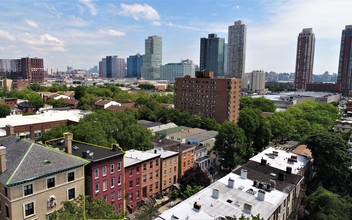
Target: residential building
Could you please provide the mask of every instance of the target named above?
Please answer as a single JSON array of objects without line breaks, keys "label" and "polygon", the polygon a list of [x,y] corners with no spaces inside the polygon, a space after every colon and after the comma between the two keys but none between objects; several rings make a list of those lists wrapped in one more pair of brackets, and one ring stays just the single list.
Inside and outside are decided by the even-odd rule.
[{"label": "residential building", "polygon": [[298,37],[297,48],[296,62],[295,81],[295,89],[298,90],[306,90],[306,87],[307,83],[311,83],[312,81],[313,69],[314,60],[315,44],[315,35],[312,30],[312,28],[304,28]]},{"label": "residential building", "polygon": [[216,121],[221,123],[227,120],[231,122],[237,122],[239,112],[240,100],[240,86],[241,80],[236,78],[214,78],[213,72],[201,71],[196,71],[196,78],[192,78],[188,76],[176,79],[175,90],[176,97],[175,108],[189,112],[193,114],[199,114],[203,117],[213,117]]},{"label": "residential building", "polygon": [[307,83],[306,86],[306,91],[324,92],[329,92],[336,93],[341,91],[341,84],[339,83]]},{"label": "residential building", "polygon": [[159,79],[160,77],[160,67],[162,64],[162,37],[154,35],[155,36],[149,36],[145,41],[145,54],[143,58],[143,62],[142,73],[141,77],[145,79]]},{"label": "residential building", "polygon": [[48,215],[56,210],[61,209],[63,201],[76,199],[79,195],[84,195],[84,167],[89,161],[82,159],[52,149],[35,143],[28,139],[21,139],[14,136],[9,136],[0,139],[0,214],[0,219],[47,219]]},{"label": "residential building", "polygon": [[160,162],[160,154],[151,153],[143,151],[135,150],[134,149],[126,151],[125,156],[125,157],[140,160],[142,164],[141,171],[141,185],[142,189],[141,194],[142,197],[152,197],[156,195],[156,194],[160,192],[160,167],[161,169]]},{"label": "residential building", "polygon": [[138,52],[136,55],[130,56],[127,59],[127,77],[136,78],[141,78],[142,69],[143,63],[143,55],[140,55]]},{"label": "residential building", "polygon": [[209,33],[208,38],[201,38],[200,43],[200,70],[203,71],[213,71],[215,76],[224,76],[224,58],[225,42],[224,38],[220,38],[215,34],[210,34]]},{"label": "residential building", "polygon": [[214,146],[215,142],[215,138],[219,132],[211,130],[209,131],[202,132],[191,136],[190,136],[186,138],[186,142],[198,145],[202,145],[206,146],[209,153]]},{"label": "residential building", "polygon": [[227,57],[227,65],[228,77],[233,77],[240,78],[241,80],[241,76],[245,73],[245,67],[246,45],[246,41],[247,25],[243,24],[241,20],[233,22],[235,24],[228,27],[228,34]]},{"label": "residential building", "polygon": [[102,59],[101,63],[99,63],[100,68],[99,71],[99,76],[105,78],[124,78],[126,75],[126,66],[125,59],[123,58],[118,58],[118,56],[106,56],[108,57]]},{"label": "residential building", "polygon": [[44,82],[44,62],[42,58],[33,58],[25,57],[27,58],[15,59],[0,59],[0,74],[1,78],[9,78],[15,80],[23,79],[27,79],[32,83],[40,83]]},{"label": "residential building", "polygon": [[171,123],[157,125],[149,127],[147,127],[149,131],[150,130],[151,131],[154,136],[156,131],[157,132],[165,130],[172,128],[174,128],[178,127],[175,123],[169,122]]},{"label": "residential building", "polygon": [[350,95],[352,88],[352,61],[351,63],[352,57],[352,25],[346,25],[344,30],[342,32],[341,41],[340,52],[339,61],[338,74],[337,83],[341,84],[341,92],[346,95]]},{"label": "residential building", "polygon": [[121,212],[125,211],[124,206],[125,201],[123,195],[125,194],[124,185],[125,181],[124,170],[124,154],[116,144],[109,148],[73,140],[73,137],[71,133],[64,133],[64,138],[57,141],[49,141],[47,144],[57,149],[66,151],[68,153],[87,160],[91,162],[85,166],[85,195],[89,196],[92,199],[105,199],[110,204],[114,206],[117,212]]},{"label": "residential building", "polygon": [[159,154],[160,156],[161,167],[160,171],[160,181],[161,187],[160,185],[160,190],[163,191],[171,189],[172,186],[177,183],[178,179],[178,167],[179,169],[178,160],[178,152],[165,150],[160,148],[156,148],[146,151],[149,153]]},{"label": "residential building", "polygon": [[[143,160],[142,160],[135,158],[128,157],[124,157],[125,181],[125,194],[126,204],[127,210],[131,213],[138,207],[141,205],[142,199],[142,166]],[[123,197],[125,195],[118,195]]]},{"label": "residential building", "polygon": [[191,128],[186,130],[185,130],[175,133],[168,135],[164,138],[169,139],[185,144],[183,143],[186,143],[187,137],[189,137],[198,134],[202,132],[206,132],[206,130],[198,128]]},{"label": "residential building", "polygon": [[115,101],[111,100],[97,100],[99,101],[95,102],[95,107],[96,105],[97,109],[106,109],[110,107],[111,106],[121,106],[121,104]]},{"label": "residential building", "polygon": [[174,133],[175,133],[189,129],[191,128],[184,126],[179,126],[175,127],[171,126],[173,127],[165,129],[158,131],[154,132],[155,134],[156,135],[161,139]]},{"label": "residential building", "polygon": [[39,138],[44,132],[56,126],[61,125],[66,125],[66,126],[78,123],[81,118],[85,115],[91,113],[91,111],[75,110],[59,111],[54,110],[50,111],[46,111],[40,114],[32,115],[11,115],[4,118],[0,118],[0,136],[7,136],[11,135],[20,136],[28,138],[35,139]]},{"label": "residential building", "polygon": [[175,145],[164,146],[163,149],[164,150],[173,151],[178,152],[178,176],[181,177],[183,176],[185,172],[194,166],[195,157],[195,153],[196,145],[188,144],[179,144],[175,146]]},{"label": "residential building", "polygon": [[253,92],[258,91],[263,91],[265,88],[265,72],[261,70],[255,70],[251,72],[251,75],[250,86],[249,90]]},{"label": "residential building", "polygon": [[195,75],[196,68],[197,68],[195,64],[193,64],[193,61],[189,60],[183,60],[179,63],[170,63],[163,65],[160,66],[160,79],[163,80],[167,80],[170,82],[174,83],[176,78],[183,77],[187,75],[194,77]]}]

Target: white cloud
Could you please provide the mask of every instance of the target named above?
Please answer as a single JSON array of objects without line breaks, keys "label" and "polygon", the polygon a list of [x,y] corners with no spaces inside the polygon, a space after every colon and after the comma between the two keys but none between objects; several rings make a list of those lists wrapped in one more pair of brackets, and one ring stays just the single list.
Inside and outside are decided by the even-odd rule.
[{"label": "white cloud", "polygon": [[80,27],[84,27],[89,26],[89,23],[86,21],[80,18],[74,16],[70,16],[69,19],[68,25],[73,26]]},{"label": "white cloud", "polygon": [[127,34],[124,32],[119,31],[112,29],[105,30],[101,29],[99,31],[98,29],[98,34],[104,35],[117,36],[124,36]]},{"label": "white cloud", "polygon": [[129,5],[127,4],[121,3],[120,6],[123,9],[118,13],[121,15],[125,16],[129,16],[133,17],[136,21],[139,21],[141,19],[147,20],[152,22],[151,24],[156,26],[160,26],[161,25],[160,20],[160,16],[156,10],[152,7],[147,4],[137,4],[137,3]]},{"label": "white cloud", "polygon": [[85,5],[89,10],[92,15],[95,16],[97,14],[97,10],[95,6],[91,1],[92,0],[78,0]]},{"label": "white cloud", "polygon": [[0,30],[0,39],[2,40],[9,41],[13,41],[15,40],[15,36],[10,33],[6,31]]},{"label": "white cloud", "polygon": [[21,35],[20,34],[19,38],[23,43],[38,51],[50,51],[61,52],[65,52],[66,50],[64,47],[64,43],[56,37],[53,36],[47,33],[45,33],[39,36],[34,36],[29,33],[25,33]]},{"label": "white cloud", "polygon": [[27,19],[25,19],[25,23],[30,27],[37,28],[38,26],[38,25],[35,21]]}]

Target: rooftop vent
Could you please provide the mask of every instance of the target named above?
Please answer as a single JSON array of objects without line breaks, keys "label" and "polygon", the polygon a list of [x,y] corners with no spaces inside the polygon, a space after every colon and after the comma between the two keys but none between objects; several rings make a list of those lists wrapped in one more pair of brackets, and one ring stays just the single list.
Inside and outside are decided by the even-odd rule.
[{"label": "rooftop vent", "polygon": [[292,167],[288,166],[286,168],[286,173],[291,174],[292,172]]},{"label": "rooftop vent", "polygon": [[275,189],[276,187],[276,181],[275,180],[271,180],[270,178],[270,185],[272,189]]},{"label": "rooftop vent", "polygon": [[264,201],[265,199],[265,191],[261,190],[259,190],[258,193],[257,197],[259,201]]},{"label": "rooftop vent", "polygon": [[193,208],[199,211],[201,209],[201,205],[196,202],[195,202],[193,206]]},{"label": "rooftop vent", "polygon": [[250,188],[250,190],[249,188],[246,192],[252,195],[255,195],[256,191]]},{"label": "rooftop vent", "polygon": [[247,214],[251,214],[251,211],[252,205],[251,205],[247,203],[244,204],[244,208],[243,212],[245,212]]},{"label": "rooftop vent", "polygon": [[228,199],[227,202],[231,204],[233,201],[230,199]]},{"label": "rooftop vent", "polygon": [[243,169],[241,169],[241,178],[243,179],[247,179],[247,170]]},{"label": "rooftop vent", "polygon": [[228,187],[230,188],[234,188],[234,180],[231,178],[229,178],[228,181]]},{"label": "rooftop vent", "polygon": [[212,193],[212,197],[216,199],[220,198],[219,197],[219,190],[217,189],[213,189]]},{"label": "rooftop vent", "polygon": [[261,165],[266,165],[267,164],[267,160],[262,158],[261,161]]},{"label": "rooftop vent", "polygon": [[47,160],[44,160],[44,165],[48,165],[51,164],[51,161]]},{"label": "rooftop vent", "polygon": [[278,175],[278,180],[283,181],[286,179],[286,174],[282,172],[281,171]]},{"label": "rooftop vent", "polygon": [[171,220],[178,220],[179,218],[177,216],[173,215],[171,216]]}]

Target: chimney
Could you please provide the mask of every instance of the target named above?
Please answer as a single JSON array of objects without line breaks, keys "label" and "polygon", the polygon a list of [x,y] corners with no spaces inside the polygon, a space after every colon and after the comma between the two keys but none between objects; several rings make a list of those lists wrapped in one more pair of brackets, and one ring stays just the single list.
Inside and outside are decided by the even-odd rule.
[{"label": "chimney", "polygon": [[111,151],[116,151],[117,149],[117,144],[112,144],[112,148]]},{"label": "chimney", "polygon": [[87,157],[87,152],[86,151],[82,151],[82,158],[86,159]]},{"label": "chimney", "polygon": [[64,136],[64,141],[66,149],[68,154],[72,154],[72,134],[70,133],[65,133]]},{"label": "chimney", "polygon": [[247,179],[247,170],[245,169],[241,169],[241,178],[243,179]]},{"label": "chimney", "polygon": [[6,125],[6,129],[5,127],[6,132],[6,136],[14,135],[15,134],[14,129],[15,128],[11,125]]},{"label": "chimney", "polygon": [[212,197],[216,199],[220,198],[219,197],[219,190],[217,189],[213,189],[212,193]]},{"label": "chimney", "polygon": [[193,208],[197,210],[198,212],[201,208],[201,206],[199,203],[198,205],[196,201],[193,206]]},{"label": "chimney", "polygon": [[259,190],[258,193],[257,197],[259,201],[264,201],[265,199],[265,191],[261,190]]},{"label": "chimney", "polygon": [[157,149],[154,149],[154,153],[156,154],[157,153]]},{"label": "chimney", "polygon": [[251,214],[251,211],[252,205],[251,205],[247,203],[244,204],[244,208],[243,212],[245,212],[247,214]]},{"label": "chimney", "polygon": [[292,172],[292,167],[288,166],[286,168],[286,173],[291,174]]},{"label": "chimney", "polygon": [[272,191],[274,189],[276,189],[276,181],[275,180],[271,180],[270,178],[270,183]]},{"label": "chimney", "polygon": [[234,180],[231,178],[229,178],[228,181],[228,187],[230,188],[234,188]]},{"label": "chimney", "polygon": [[261,161],[261,165],[266,165],[267,164],[267,160],[262,158]]},{"label": "chimney", "polygon": [[5,147],[1,145],[0,148],[0,173],[4,173],[5,172],[7,168],[6,163],[6,147]]}]

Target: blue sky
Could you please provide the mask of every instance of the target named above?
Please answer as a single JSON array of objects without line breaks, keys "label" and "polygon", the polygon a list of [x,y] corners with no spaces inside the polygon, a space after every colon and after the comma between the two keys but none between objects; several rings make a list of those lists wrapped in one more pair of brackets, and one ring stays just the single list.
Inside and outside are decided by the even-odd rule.
[{"label": "blue sky", "polygon": [[198,0],[158,0],[140,1],[118,0],[0,0],[0,58],[40,57],[44,58],[46,68],[58,68],[65,71],[67,65],[71,65],[75,68],[83,68],[88,69],[97,64],[101,58],[110,55],[116,55],[125,58],[138,52],[144,54],[144,40],[151,35],[159,35],[163,37],[163,64],[171,62],[178,62],[182,59],[191,59],[199,65],[199,44],[201,37],[205,37],[210,33],[215,33],[227,40],[227,27],[237,20],[242,20],[247,26],[246,72],[257,70],[284,72],[294,72],[296,51],[297,37],[302,28],[312,27],[316,37],[314,73],[320,74],[326,71],[337,72],[341,34],[342,29],[347,25],[352,24],[352,1],[348,0]]}]

